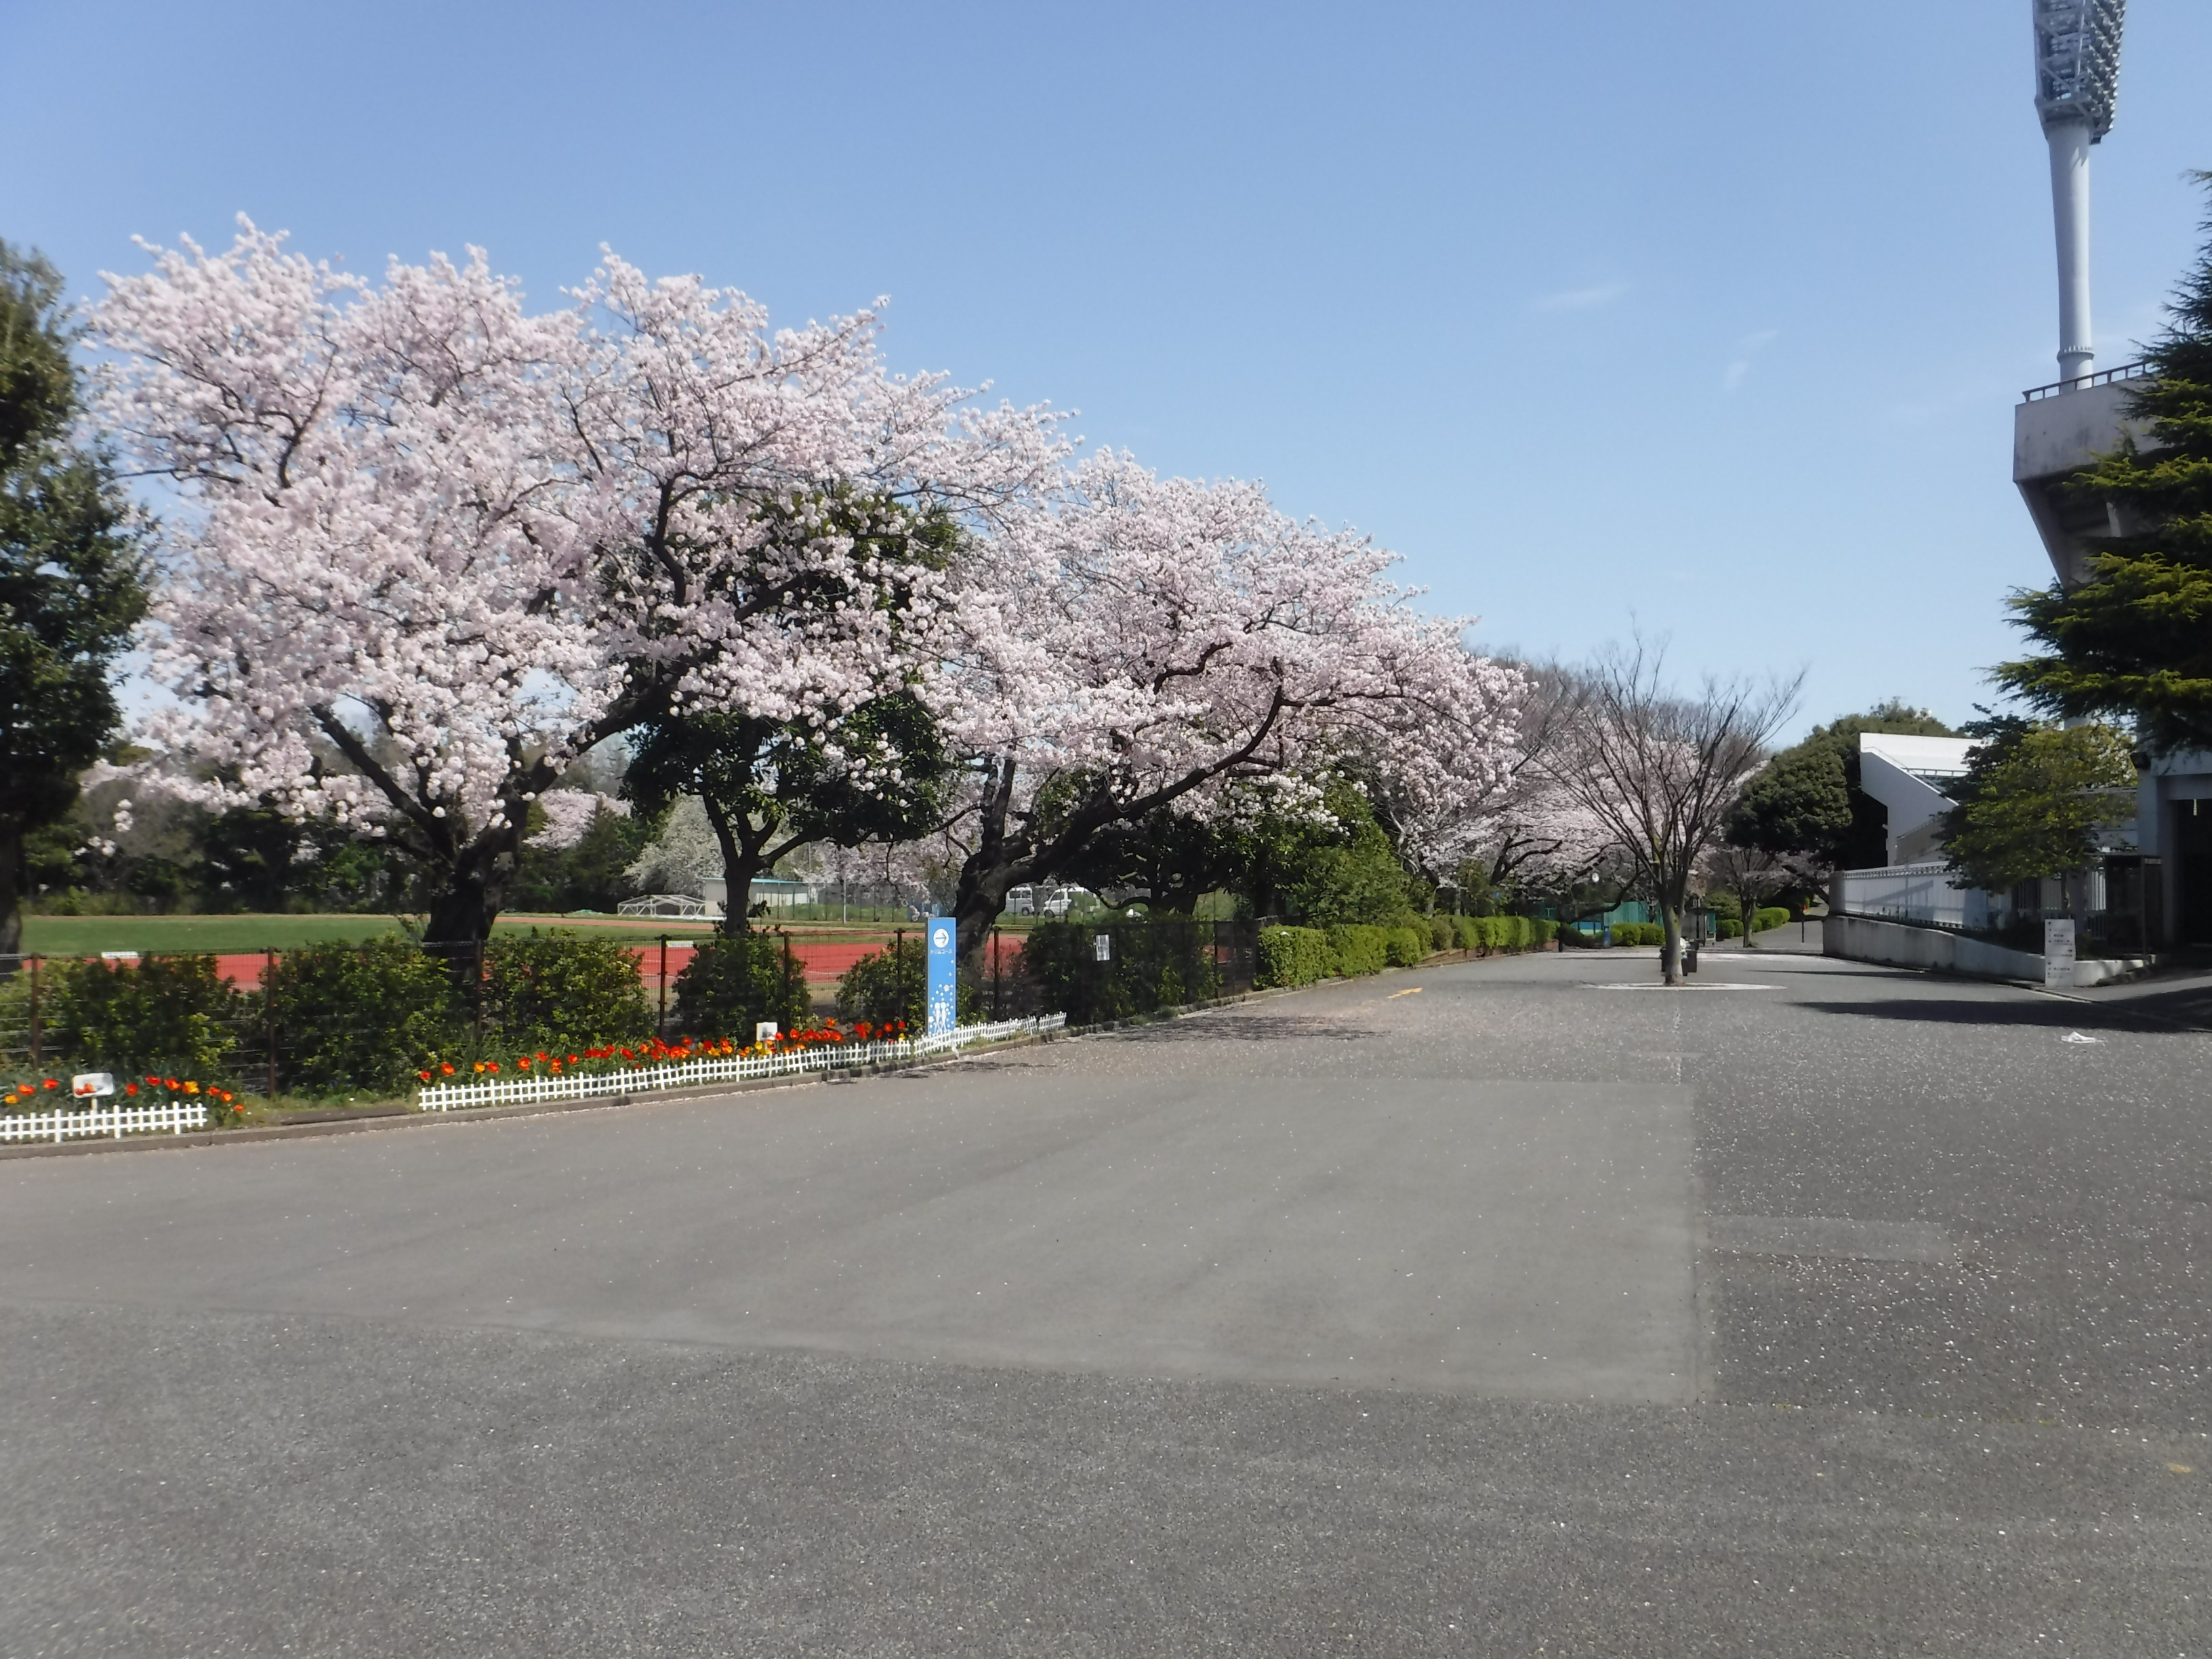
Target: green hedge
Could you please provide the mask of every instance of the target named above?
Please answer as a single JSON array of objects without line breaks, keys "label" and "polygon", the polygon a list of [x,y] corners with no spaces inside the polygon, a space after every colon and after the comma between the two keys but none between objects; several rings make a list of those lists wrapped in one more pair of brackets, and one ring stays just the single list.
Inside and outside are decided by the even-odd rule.
[{"label": "green hedge", "polygon": [[1611,928],[1613,943],[1616,945],[1647,946],[1663,945],[1664,940],[1664,927],[1660,923],[1618,923]]},{"label": "green hedge", "polygon": [[[573,1048],[639,1041],[653,1032],[657,1012],[646,995],[631,945],[613,938],[544,933],[533,929],[527,936],[499,938],[489,944],[485,955],[485,1024],[500,1032],[504,1046],[519,1049]],[[750,1035],[750,1027],[720,1025],[696,1034],[711,1036]]]},{"label": "green hedge", "polygon": [[1718,937],[1724,939],[1740,938],[1743,931],[1741,921],[1724,918],[1718,921]]},{"label": "green hedge", "polygon": [[671,988],[671,1021],[681,1032],[697,1036],[729,1036],[749,1042],[758,1022],[775,1021],[784,1030],[807,1029],[812,1023],[811,1001],[802,964],[785,953],[782,937],[773,933],[750,932],[738,935],[719,935],[696,946]]},{"label": "green hedge", "polygon": [[52,972],[49,1008],[43,1016],[46,1036],[58,1054],[125,1075],[155,1072],[206,1083],[229,1081],[244,1000],[219,975],[214,955],[155,957],[138,963],[81,961],[56,964]]},{"label": "green hedge", "polygon": [[387,938],[359,944],[325,942],[283,953],[269,976],[265,1018],[277,1032],[279,1091],[312,1095],[354,1091],[398,1093],[414,1084],[416,1071],[434,1055],[457,1046],[472,1024],[457,1002],[447,963],[403,940]]},{"label": "green hedge", "polygon": [[1429,934],[1425,927],[1406,926],[1385,929],[1385,958],[1390,966],[1408,967],[1419,965],[1429,955]]},{"label": "green hedge", "polygon": [[1310,984],[1334,974],[1334,962],[1326,935],[1320,930],[1298,927],[1273,926],[1261,928],[1258,939],[1258,972],[1255,983],[1262,987],[1293,987]]},{"label": "green hedge", "polygon": [[1754,913],[1754,931],[1766,931],[1786,925],[1795,919],[1790,910],[1782,907],[1760,907]]},{"label": "green hedge", "polygon": [[1385,930],[1378,927],[1358,924],[1335,924],[1324,931],[1336,974],[1348,977],[1378,973],[1388,964],[1388,936]]},{"label": "green hedge", "polygon": [[[1121,926],[1062,921],[1041,923],[1030,931],[1024,945],[1018,971],[1036,988],[1041,1007],[1065,1011],[1072,1024],[1092,1024],[1211,1000],[1221,994],[1222,978],[1215,957],[1213,924],[1164,914]],[[1095,940],[1102,933],[1111,939],[1109,960],[1097,960]]]},{"label": "green hedge", "polygon": [[1489,952],[1521,951],[1549,945],[1560,933],[1559,924],[1554,921],[1516,915],[1456,918],[1456,939],[1461,949]]}]

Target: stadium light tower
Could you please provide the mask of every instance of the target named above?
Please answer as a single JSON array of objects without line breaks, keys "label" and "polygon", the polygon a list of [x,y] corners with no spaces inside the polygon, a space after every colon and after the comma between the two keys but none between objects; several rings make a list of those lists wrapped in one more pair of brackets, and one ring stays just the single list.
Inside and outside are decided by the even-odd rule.
[{"label": "stadium light tower", "polygon": [[2089,277],[2089,149],[2112,125],[2125,0],[2032,0],[2037,75],[2037,108],[2049,145],[2060,292],[2060,380],[2080,380],[2093,372]]}]

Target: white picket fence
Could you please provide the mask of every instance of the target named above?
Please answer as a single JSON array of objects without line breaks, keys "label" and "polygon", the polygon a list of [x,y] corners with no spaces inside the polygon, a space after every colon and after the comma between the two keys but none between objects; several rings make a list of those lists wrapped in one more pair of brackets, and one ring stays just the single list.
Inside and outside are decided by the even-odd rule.
[{"label": "white picket fence", "polygon": [[425,1087],[417,1092],[420,1110],[447,1111],[495,1105],[593,1098],[909,1061],[933,1054],[956,1052],[972,1044],[1048,1032],[1066,1026],[1064,1012],[1036,1018],[961,1027],[949,1033],[908,1041],[855,1042],[819,1045],[787,1053],[702,1059],[646,1066],[623,1072],[523,1075]]},{"label": "white picket fence", "polygon": [[122,1138],[126,1134],[166,1132],[177,1133],[209,1127],[208,1111],[204,1099],[173,1099],[149,1104],[98,1104],[87,1107],[60,1106],[52,1111],[29,1113],[0,1112],[0,1142],[60,1141],[84,1138]]}]

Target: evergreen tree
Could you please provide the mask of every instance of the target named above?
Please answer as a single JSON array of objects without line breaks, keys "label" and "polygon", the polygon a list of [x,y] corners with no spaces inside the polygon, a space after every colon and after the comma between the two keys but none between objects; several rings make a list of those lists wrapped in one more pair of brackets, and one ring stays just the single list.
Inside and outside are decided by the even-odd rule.
[{"label": "evergreen tree", "polygon": [[1996,716],[1968,726],[1968,733],[1983,740],[1969,754],[1970,774],[1954,788],[1956,803],[1945,817],[1947,861],[1960,884],[2002,892],[2023,882],[2074,873],[2087,867],[2097,854],[2097,831],[2102,825],[2131,816],[2136,775],[2125,737],[2111,726],[2092,723],[2069,728],[2052,727],[2013,716]]},{"label": "evergreen tree", "polygon": [[[2073,487],[2087,497],[2112,504],[2121,534],[2093,540],[2090,579],[2070,591],[2059,585],[2013,595],[2015,620],[2043,651],[1999,667],[1997,680],[2050,714],[2068,719],[2101,715],[2134,720],[2140,742],[2155,750],[2212,747],[2212,219],[2207,219],[2205,249],[2176,291],[2168,330],[2143,355],[2151,375],[2131,392],[2130,414],[2147,426],[2157,447],[2142,450],[2131,438],[2082,474]],[[2212,189],[2212,173],[2199,173],[2199,180]]]},{"label": "evergreen tree", "polygon": [[110,668],[145,609],[147,574],[136,516],[103,453],[77,439],[78,386],[58,274],[44,259],[0,243],[0,971],[13,971],[19,950],[26,838],[65,816],[79,795],[79,775],[100,756],[120,720]]},{"label": "evergreen tree", "polygon": [[1805,739],[1772,757],[1747,786],[1728,823],[1728,843],[1790,860],[1810,878],[1838,870],[1881,866],[1887,858],[1887,810],[1860,787],[1860,735],[1864,732],[1948,737],[1959,735],[1929,714],[1893,698],[1863,714],[1850,715],[1814,729]]}]

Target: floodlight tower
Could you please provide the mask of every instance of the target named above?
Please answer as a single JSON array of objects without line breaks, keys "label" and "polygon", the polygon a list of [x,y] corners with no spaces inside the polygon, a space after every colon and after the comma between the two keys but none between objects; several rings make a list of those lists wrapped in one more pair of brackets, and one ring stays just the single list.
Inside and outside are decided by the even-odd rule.
[{"label": "floodlight tower", "polygon": [[2049,147],[2059,280],[2060,316],[2060,381],[2081,380],[2093,372],[2089,275],[2089,149],[2112,130],[2125,0],[2032,0],[2037,76],[2036,106]]}]

